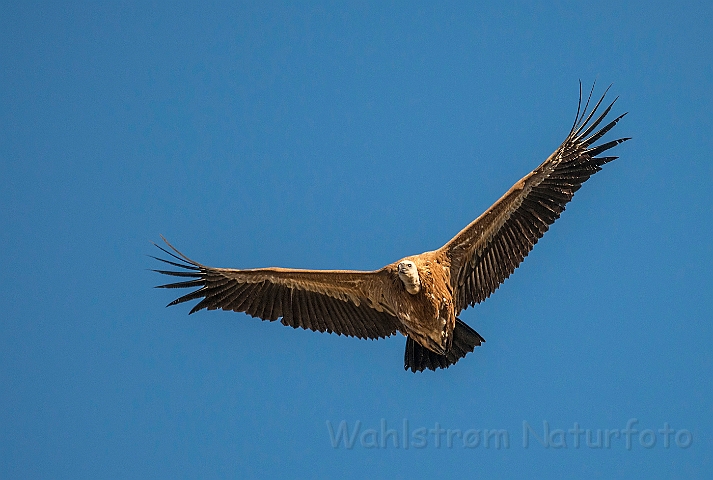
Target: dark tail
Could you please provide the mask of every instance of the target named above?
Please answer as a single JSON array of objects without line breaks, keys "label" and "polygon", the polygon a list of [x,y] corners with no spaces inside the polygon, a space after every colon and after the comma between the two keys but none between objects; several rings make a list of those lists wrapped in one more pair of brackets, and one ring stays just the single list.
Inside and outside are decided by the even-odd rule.
[{"label": "dark tail", "polygon": [[466,324],[457,318],[453,334],[453,341],[450,350],[444,355],[437,354],[415,342],[411,337],[407,337],[404,364],[405,371],[409,369],[414,372],[426,369],[435,370],[438,368],[447,368],[452,365],[471,352],[485,340],[476,332]]}]

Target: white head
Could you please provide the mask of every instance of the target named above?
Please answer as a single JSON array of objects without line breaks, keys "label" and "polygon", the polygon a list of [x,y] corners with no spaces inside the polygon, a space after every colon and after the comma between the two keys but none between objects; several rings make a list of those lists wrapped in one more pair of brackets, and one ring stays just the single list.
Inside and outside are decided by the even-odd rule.
[{"label": "white head", "polygon": [[410,260],[403,260],[398,265],[398,274],[406,289],[411,294],[417,294],[420,290],[420,280],[417,268],[414,262]]}]

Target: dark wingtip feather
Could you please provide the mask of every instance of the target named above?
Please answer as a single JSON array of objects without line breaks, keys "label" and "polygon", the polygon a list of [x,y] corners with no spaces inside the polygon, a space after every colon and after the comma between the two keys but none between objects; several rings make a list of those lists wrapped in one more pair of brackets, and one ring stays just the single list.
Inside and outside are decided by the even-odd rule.
[{"label": "dark wingtip feather", "polygon": [[154,259],[183,269],[199,271],[200,269],[201,268],[195,266],[183,263],[178,263],[158,257],[151,255],[146,255]]},{"label": "dark wingtip feather", "polygon": [[579,80],[579,96],[577,112],[572,127],[570,131],[570,135],[573,133],[578,124],[580,115],[582,98],[582,82],[580,78]]},{"label": "dark wingtip feather", "polygon": [[204,299],[193,307],[189,312],[189,315],[193,314],[207,307],[207,306],[205,303],[205,299]]},{"label": "dark wingtip feather", "polygon": [[173,276],[181,277],[196,278],[200,278],[202,274],[197,272],[184,272],[165,270],[152,269],[148,269],[148,270],[166,275]]},{"label": "dark wingtip feather", "polygon": [[200,287],[204,285],[204,280],[199,278],[199,279],[187,281],[172,283],[161,285],[156,288],[166,288],[168,289],[183,288]]},{"label": "dark wingtip feather", "polygon": [[[176,257],[176,255],[170,254],[173,256],[193,265],[198,267],[203,266],[186,256],[175,247],[162,235],[160,235],[162,239],[179,257]],[[171,252],[166,252],[169,253]]]},{"label": "dark wingtip feather", "polygon": [[588,154],[593,157],[618,145],[622,143],[631,139],[631,137],[626,137],[611,141],[588,150],[587,151]]}]

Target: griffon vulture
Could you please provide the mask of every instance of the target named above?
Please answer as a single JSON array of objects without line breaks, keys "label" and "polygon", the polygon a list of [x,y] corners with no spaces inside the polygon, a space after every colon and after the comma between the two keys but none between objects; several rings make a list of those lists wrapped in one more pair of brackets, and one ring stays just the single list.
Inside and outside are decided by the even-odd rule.
[{"label": "griffon vulture", "polygon": [[487,210],[438,250],[406,257],[375,271],[315,270],[268,268],[238,270],[205,266],[185,256],[164,239],[171,251],[155,245],[174,260],[155,258],[182,270],[154,270],[160,273],[184,278],[184,281],[162,285],[157,288],[198,288],[172,301],[169,306],[201,298],[190,312],[219,309],[240,312],[265,320],[278,321],[287,326],[373,339],[387,337],[399,332],[407,337],[404,364],[406,370],[418,371],[450,367],[485,340],[457,317],[461,311],[487,299],[518,266],[552,223],[558,218],[581,184],[617,156],[597,156],[630,138],[622,138],[595,145],[625,114],[620,115],[597,130],[614,105],[616,98],[598,117],[594,117],[604,99],[606,92],[587,116],[591,92],[583,110],[581,84],[579,105],[573,126],[563,143],[537,168],[520,180]]}]

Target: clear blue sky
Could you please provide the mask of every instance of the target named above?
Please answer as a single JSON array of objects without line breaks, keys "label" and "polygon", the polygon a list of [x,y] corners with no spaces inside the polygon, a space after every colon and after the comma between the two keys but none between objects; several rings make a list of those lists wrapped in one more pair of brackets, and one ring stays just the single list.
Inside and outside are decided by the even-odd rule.
[{"label": "clear blue sky", "polygon": [[[661,477],[710,478],[713,473],[713,193],[713,8],[709,2],[494,2],[430,3],[426,2],[303,2],[4,3],[0,20],[0,222],[0,477],[8,478],[376,477]],[[190,256],[208,265],[241,268],[268,266],[371,269],[440,246],[558,147],[575,116],[579,79],[620,96],[616,112],[630,111],[612,135],[634,137],[615,151],[621,157],[589,181],[517,271],[490,299],[461,316],[488,341],[449,370],[416,374],[403,371],[404,337],[366,341],[293,329],[234,313],[202,312],[188,317],[189,305],[164,309],[175,293],[151,288],[164,280],[149,270],[160,233]],[[336,433],[342,420],[356,442],[333,447],[328,422]],[[586,445],[586,434],[568,433],[576,427],[611,440],[597,449]],[[405,180],[419,187],[419,197],[407,197],[398,184]],[[382,422],[397,433],[381,439]],[[626,448],[626,425],[637,431]],[[451,434],[431,434],[437,425]],[[426,429],[424,446],[416,430]]]}]

